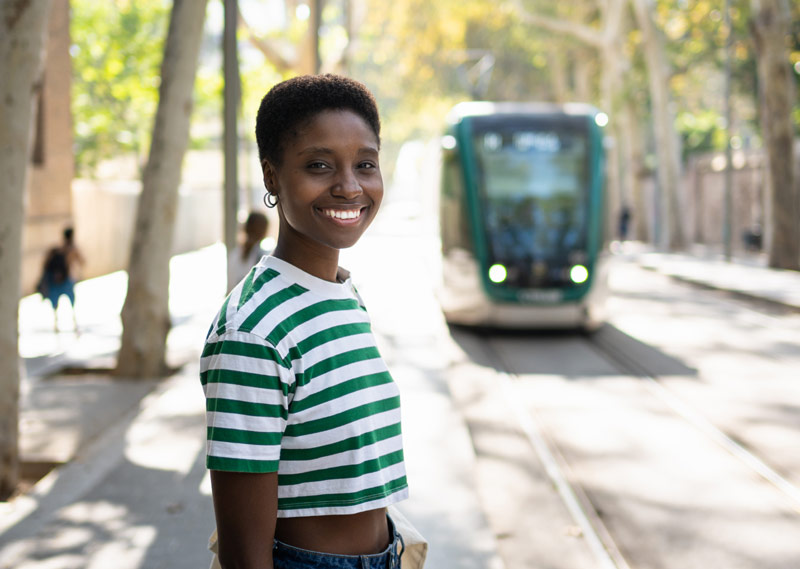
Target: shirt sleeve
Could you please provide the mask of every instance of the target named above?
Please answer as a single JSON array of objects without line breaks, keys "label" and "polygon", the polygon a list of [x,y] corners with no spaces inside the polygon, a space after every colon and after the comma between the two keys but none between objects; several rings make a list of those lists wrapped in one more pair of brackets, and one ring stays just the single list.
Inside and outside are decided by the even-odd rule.
[{"label": "shirt sleeve", "polygon": [[262,338],[246,332],[228,332],[222,335],[211,334],[207,340],[201,358],[201,380],[206,398],[207,438],[207,467],[212,470],[260,473],[278,471],[282,437],[286,426],[290,395],[294,387],[294,378],[290,368],[272,345]]}]

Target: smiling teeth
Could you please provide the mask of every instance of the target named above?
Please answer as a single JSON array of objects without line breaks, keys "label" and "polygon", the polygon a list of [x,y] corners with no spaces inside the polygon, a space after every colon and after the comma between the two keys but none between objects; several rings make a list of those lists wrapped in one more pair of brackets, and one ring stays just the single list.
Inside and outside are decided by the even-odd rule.
[{"label": "smiling teeth", "polygon": [[336,210],[330,209],[328,210],[323,210],[323,213],[329,217],[340,219],[356,219],[360,217],[361,213],[361,209],[353,210]]}]

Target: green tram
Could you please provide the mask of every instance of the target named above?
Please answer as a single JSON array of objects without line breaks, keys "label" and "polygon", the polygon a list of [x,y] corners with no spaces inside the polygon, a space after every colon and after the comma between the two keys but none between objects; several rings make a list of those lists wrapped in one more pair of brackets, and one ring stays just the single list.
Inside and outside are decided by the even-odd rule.
[{"label": "green tram", "polygon": [[439,194],[440,231],[442,254],[442,281],[438,296],[447,321],[454,324],[531,329],[571,328],[594,329],[604,321],[607,292],[607,259],[604,222],[605,214],[604,132],[607,116],[588,104],[500,103],[474,102],[458,104],[450,113],[446,132],[442,139],[442,158]]}]

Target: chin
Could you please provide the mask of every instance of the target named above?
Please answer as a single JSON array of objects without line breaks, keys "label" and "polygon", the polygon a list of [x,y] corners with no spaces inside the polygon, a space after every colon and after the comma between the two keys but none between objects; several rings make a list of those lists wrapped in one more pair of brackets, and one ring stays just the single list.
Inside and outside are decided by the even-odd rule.
[{"label": "chin", "polygon": [[356,235],[344,235],[332,236],[325,244],[330,247],[337,249],[347,249],[356,245],[363,236],[363,230]]},{"label": "chin", "polygon": [[331,243],[330,246],[336,249],[342,250],[343,249],[347,249],[352,247],[358,243],[359,239],[353,240],[348,240],[335,243]]}]

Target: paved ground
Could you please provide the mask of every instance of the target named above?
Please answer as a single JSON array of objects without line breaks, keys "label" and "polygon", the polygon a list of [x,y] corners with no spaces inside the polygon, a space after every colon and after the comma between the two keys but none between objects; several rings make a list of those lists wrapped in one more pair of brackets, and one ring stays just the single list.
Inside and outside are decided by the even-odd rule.
[{"label": "paved ground", "polygon": [[764,256],[758,255],[750,255],[738,258],[733,262],[726,262],[720,253],[699,249],[690,254],[669,254],[641,251],[636,254],[637,259],[642,266],[680,280],[710,288],[725,290],[738,295],[754,298],[800,310],[800,272],[766,268]]}]

